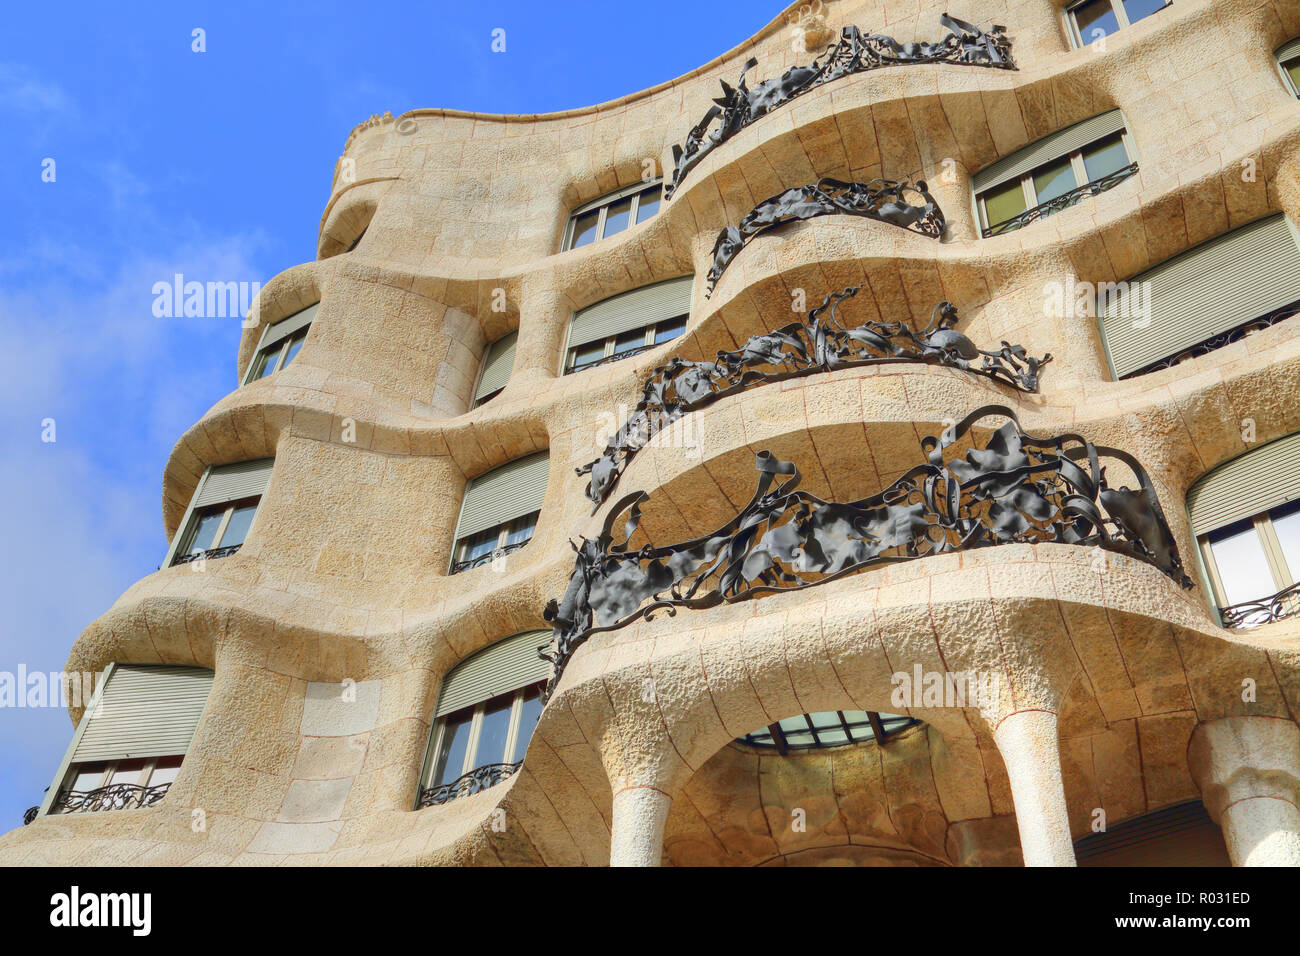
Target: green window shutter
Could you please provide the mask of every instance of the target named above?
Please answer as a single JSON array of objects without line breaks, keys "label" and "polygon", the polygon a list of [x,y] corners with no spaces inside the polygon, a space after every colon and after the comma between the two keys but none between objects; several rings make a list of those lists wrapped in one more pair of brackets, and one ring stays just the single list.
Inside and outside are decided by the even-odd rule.
[{"label": "green window shutter", "polygon": [[1190,866],[1231,866],[1222,832],[1209,816],[1202,802],[1197,800],[1159,810],[1112,826],[1105,831],[1081,839],[1075,843],[1076,861],[1080,867],[1149,866],[1185,867]]},{"label": "green window shutter", "polygon": [[1136,323],[1127,293],[1112,300],[1101,320],[1102,331],[1116,376],[1121,377],[1221,333],[1300,300],[1300,248],[1286,216],[1277,213],[1221,235],[1127,280],[1129,284],[1150,282],[1150,322]]},{"label": "green window shutter", "polygon": [[1262,446],[1213,469],[1195,483],[1188,493],[1187,504],[1193,532],[1197,536],[1300,497],[1300,433],[1295,433]]},{"label": "green window shutter", "polygon": [[315,318],[319,305],[316,303],[304,309],[269,326],[258,350],[263,350],[269,347],[300,330],[310,325]]},{"label": "green window shutter", "polygon": [[267,458],[216,467],[209,469],[192,502],[191,510],[213,504],[229,502],[264,494],[275,459]]},{"label": "green window shutter", "polygon": [[1279,63],[1284,63],[1289,60],[1300,55],[1300,37],[1299,37],[1288,42],[1277,50],[1275,56]]},{"label": "green window shutter", "polygon": [[1125,129],[1125,123],[1122,112],[1116,109],[1080,122],[1041,139],[1006,157],[974,175],[971,180],[974,191],[979,194],[993,187],[1018,178],[1042,164],[1065,156],[1097,140]]},{"label": "green window shutter", "polygon": [[98,706],[86,711],[85,723],[69,759],[69,763],[185,754],[195,733],[213,682],[213,672],[207,669],[165,665],[118,665],[105,686]]},{"label": "green window shutter", "polygon": [[550,643],[550,631],[535,630],[518,634],[498,642],[478,652],[456,665],[448,674],[444,682],[434,717],[439,718],[460,709],[548,678],[550,673],[550,664],[537,656],[537,649]]},{"label": "green window shutter", "polygon": [[690,313],[693,276],[685,276],[626,292],[600,302],[574,313],[571,326],[568,347],[573,348],[654,323],[658,321]]},{"label": "green window shutter", "polygon": [[509,462],[468,482],[454,536],[456,540],[514,519],[540,510],[546,489],[549,469],[549,452],[542,452]]},{"label": "green window shutter", "polygon": [[477,401],[505,386],[513,368],[517,333],[511,332],[489,346],[484,357],[481,374],[473,399]]}]

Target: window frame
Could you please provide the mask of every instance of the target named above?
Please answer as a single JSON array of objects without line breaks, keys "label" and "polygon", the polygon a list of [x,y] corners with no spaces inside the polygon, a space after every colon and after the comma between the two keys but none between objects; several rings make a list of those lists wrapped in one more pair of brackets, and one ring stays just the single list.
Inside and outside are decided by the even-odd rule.
[{"label": "window frame", "polygon": [[[301,342],[305,347],[305,341],[315,323],[315,317],[304,326],[285,335],[277,342],[266,344],[267,338],[275,327],[281,323],[291,321],[295,317],[314,307],[318,309],[320,304],[319,300],[274,322],[264,325],[256,347],[241,383],[242,387],[269,377],[284,368],[289,362],[285,359],[293,342]],[[264,355],[268,356],[275,355],[269,371],[254,377],[254,372]]]},{"label": "window frame", "polygon": [[[574,234],[578,218],[594,210],[599,210],[595,236],[589,245],[594,245],[606,238],[604,233],[608,207],[630,196],[632,200],[629,212],[629,225],[619,232],[625,232],[639,224],[637,217],[642,193],[646,192],[655,187],[659,188],[659,204],[663,204],[663,176],[647,181],[641,181],[600,197],[574,209],[570,213],[563,233],[560,252],[567,252],[579,247],[573,246]],[[657,209],[654,215],[658,215]]]},{"label": "window frame", "polygon": [[255,510],[244,540],[252,533],[260,510],[261,495],[256,495],[230,501],[213,503],[191,511],[183,534],[180,539],[181,543],[175,550],[169,566],[175,566],[179,563],[190,563],[181,559],[190,556],[194,536],[197,532],[201,518],[222,509],[222,517],[214,534],[212,546],[204,549],[204,553],[219,550],[223,547],[221,543],[228,529],[232,517],[236,510],[251,503]]},{"label": "window frame", "polygon": [[[1038,198],[1034,179],[1035,175],[1055,163],[1067,158],[1076,181],[1075,190],[1091,184],[1084,162],[1084,153],[1099,143],[1116,135],[1116,133],[1108,133],[1066,154],[1055,157],[1023,173],[1019,178],[1023,196],[1026,202],[1025,213],[1043,204]],[[981,238],[994,238],[1034,224],[1028,223],[1015,229],[1004,229],[985,236],[984,232],[996,228],[989,223],[985,196],[990,192],[1007,185],[1008,181],[974,193],[977,224]],[[1126,166],[1139,162],[1135,143],[1127,124],[1118,131],[1127,161]]]},{"label": "window frame", "polygon": [[[144,761],[138,781],[132,785],[146,790],[153,786],[152,779],[157,770],[159,761],[177,758],[184,762],[185,754],[171,754],[142,758],[118,758],[106,761],[85,761],[81,763],[69,763],[62,777],[60,785],[50,806],[50,816],[60,816],[81,813],[90,811],[58,809],[58,804],[61,795],[66,792],[88,793],[111,786],[113,778],[121,763],[139,759]],[[71,781],[77,776],[79,767],[95,763],[105,763],[106,767],[96,784],[83,790],[73,791],[69,789]],[[139,807],[122,807],[121,809],[139,809]]]},{"label": "window frame", "polygon": [[[1071,40],[1077,49],[1083,49],[1097,41],[1087,41],[1083,39],[1075,13],[1080,8],[1094,1],[1092,0],[1079,0],[1065,7],[1064,11]],[[1131,27],[1135,21],[1130,21],[1124,7],[1123,0],[1106,0],[1110,5],[1115,16],[1117,24],[1117,33]],[[1150,16],[1162,11],[1173,5],[1174,0],[1166,0],[1165,6],[1141,19],[1146,19]]]},{"label": "window frame", "polygon": [[1258,539],[1275,586],[1275,591],[1249,600],[1264,600],[1300,582],[1300,568],[1290,569],[1279,539],[1273,526],[1272,512],[1294,503],[1293,499],[1272,505],[1263,511],[1206,531],[1196,537],[1197,550],[1214,605],[1215,614],[1222,624],[1221,612],[1232,605],[1228,601],[1209,538],[1216,532],[1239,523],[1250,521]]},{"label": "window frame", "polygon": [[456,567],[466,560],[465,554],[471,540],[487,532],[495,529],[497,533],[497,544],[485,558],[507,547],[507,541],[510,535],[520,529],[516,527],[528,519],[533,519],[531,534],[514,550],[519,550],[530,542],[536,531],[537,525],[540,520],[540,511],[534,511],[517,516],[492,527],[458,538],[454,543],[452,551],[453,556],[449,566],[448,574],[462,573],[476,568],[463,568],[458,571]]},{"label": "window frame", "polygon": [[[431,733],[417,795],[417,803],[423,791],[451,783],[480,768],[498,763],[513,764],[522,761],[527,748],[525,741],[523,753],[519,751],[519,732],[525,698],[530,690],[537,688],[540,695],[545,686],[544,680],[523,685],[513,690],[497,694],[468,706],[436,718],[434,729]],[[477,752],[480,744],[484,711],[487,703],[507,694],[513,695],[505,746],[507,760],[484,762],[477,761]],[[464,757],[459,772],[443,783],[433,782],[437,769],[438,755],[441,751],[448,721],[472,709]]]},{"label": "window frame", "polygon": [[578,350],[596,344],[597,340],[577,346],[568,346],[565,353],[561,375],[576,374],[609,362],[615,355],[615,346],[618,339],[636,332],[644,332],[642,344],[629,351],[619,359],[630,358],[656,346],[654,339],[659,327],[682,322],[682,332],[657,345],[665,345],[685,335],[689,321],[689,312],[656,321],[640,328],[631,329],[605,337],[602,357],[579,368],[574,368],[574,361]]},{"label": "window frame", "polygon": [[[1292,78],[1287,68],[1288,63],[1300,66],[1300,51],[1294,53],[1284,60],[1280,58],[1278,54],[1282,48],[1278,48],[1274,53],[1273,59],[1277,70],[1282,79],[1284,86],[1290,93],[1293,98],[1300,99],[1300,88]],[[1295,41],[1288,41],[1288,45]]]}]

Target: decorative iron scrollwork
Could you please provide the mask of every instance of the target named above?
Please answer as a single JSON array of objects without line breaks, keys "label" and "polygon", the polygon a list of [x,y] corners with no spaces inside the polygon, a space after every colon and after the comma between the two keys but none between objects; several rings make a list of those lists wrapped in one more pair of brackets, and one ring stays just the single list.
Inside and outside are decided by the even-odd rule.
[{"label": "decorative iron scrollwork", "polygon": [[986,238],[1016,230],[1037,220],[1056,213],[1076,204],[1082,200],[1099,194],[1125,181],[1138,171],[1138,163],[1134,162],[1112,173],[1078,187],[1031,208],[1010,219],[982,229],[982,236]]},{"label": "decorative iron scrollwork", "polygon": [[[946,228],[946,219],[922,179],[914,185],[901,181],[876,179],[866,183],[842,181],[827,177],[814,184],[789,189],[760,203],[743,218],[738,226],[728,226],[719,233],[712,253],[713,263],[707,275],[706,297],[711,294],[721,276],[736,254],[758,235],[789,223],[826,215],[842,214],[875,219],[935,238],[940,237]],[[906,197],[908,191],[920,195],[920,204],[910,203]]]},{"label": "decorative iron scrollwork", "polygon": [[643,387],[643,397],[627,420],[610,438],[601,456],[576,471],[579,475],[591,474],[585,494],[599,508],[633,457],[651,438],[685,416],[720,399],[762,385],[843,368],[892,363],[920,363],[942,365],[992,377],[1024,392],[1038,391],[1040,371],[1052,358],[1050,353],[1040,359],[1027,355],[1024,347],[1003,342],[999,351],[980,350],[968,337],[954,328],[958,320],[957,308],[947,301],[937,304],[927,327],[918,333],[902,322],[869,322],[847,329],[839,321],[835,308],[858,293],[859,285],[826,295],[821,305],[809,311],[807,322],[795,322],[767,334],[752,336],[738,351],[719,351],[713,362],[692,362],[676,357],[653,371]]},{"label": "decorative iron scrollwork", "polygon": [[201,560],[222,558],[233,555],[240,550],[241,544],[234,545],[185,554],[177,555],[172,562],[173,566]]},{"label": "decorative iron scrollwork", "polygon": [[449,574],[455,574],[489,564],[523,548],[529,542],[526,540],[499,547],[488,553],[469,559],[453,563]]},{"label": "decorative iron scrollwork", "polygon": [[1268,597],[1236,604],[1221,609],[1220,613],[1223,626],[1227,628],[1248,629],[1277,621],[1294,615],[1300,611],[1300,583],[1296,583]]},{"label": "decorative iron scrollwork", "polygon": [[670,198],[689,172],[713,150],[752,123],[814,88],[848,75],[888,67],[919,63],[946,63],[1012,70],[1017,69],[1010,53],[1011,42],[1001,25],[993,25],[987,32],[944,13],[939,21],[950,33],[936,43],[902,43],[881,34],[864,34],[855,26],[845,26],[837,42],[827,48],[822,58],[805,67],[793,67],[777,78],[761,81],[751,91],[746,84],[746,74],[758,64],[753,57],[744,65],[736,88],[722,81],[722,94],[697,125],[690,130],[683,145],[673,147],[675,169],[671,180],[665,187],[665,198]]},{"label": "decorative iron scrollwork", "polygon": [[[639,618],[648,620],[661,609],[673,615],[679,607],[701,609],[819,585],[874,566],[956,551],[1015,543],[1058,543],[1097,547],[1152,564],[1184,588],[1192,587],[1153,487],[1143,467],[1127,452],[1094,445],[1074,433],[1039,439],[1024,432],[1011,408],[989,404],[921,445],[927,461],[914,467],[880,493],[851,503],[828,502],[796,488],[801,478],[795,464],[777,460],[766,450],[756,456],[759,484],[749,503],[731,520],[711,534],[680,543],[630,548],[647,494],[637,491],[616,502],[598,537],[575,544],[576,562],[563,599],[549,601],[543,616],[553,627],[552,643],[538,654],[554,666],[546,693],[548,698],[575,649],[593,633],[617,629]],[[978,422],[993,415],[1008,419],[983,443],[958,456],[957,447]],[[1103,458],[1127,467],[1139,484],[1137,490],[1108,484]],[[623,519],[622,541],[616,543],[611,529]]]},{"label": "decorative iron scrollwork", "polygon": [[479,767],[446,784],[425,789],[421,792],[417,809],[443,804],[455,798],[473,795],[491,787],[515,774],[522,765],[522,761],[512,763],[497,763]]},{"label": "decorative iron scrollwork", "polygon": [[39,814],[40,806],[34,806],[29,808],[24,812],[23,819],[23,825],[25,826],[31,824],[36,819]]},{"label": "decorative iron scrollwork", "polygon": [[89,791],[63,791],[52,806],[51,813],[93,812],[150,807],[160,802],[170,788],[170,782],[148,787],[129,784],[115,784]]}]

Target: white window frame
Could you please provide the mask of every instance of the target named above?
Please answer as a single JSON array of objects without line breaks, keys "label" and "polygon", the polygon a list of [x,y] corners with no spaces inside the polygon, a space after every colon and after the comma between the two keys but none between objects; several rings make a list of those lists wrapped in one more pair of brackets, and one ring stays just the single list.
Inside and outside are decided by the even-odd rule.
[{"label": "white window frame", "polygon": [[[51,812],[56,816],[78,813],[88,811],[57,809],[59,798],[65,792],[69,792],[70,785],[80,774],[79,768],[88,764],[99,763],[106,763],[107,767],[95,784],[84,789],[70,792],[87,793],[110,786],[120,764],[139,758],[119,758],[106,761],[95,760],[78,763],[69,763],[51,803]],[[144,764],[135,783],[130,785],[145,789],[149,789],[159,761],[177,757],[184,761],[186,754],[172,754],[144,758]],[[134,809],[134,807],[124,807],[120,809]]]},{"label": "white window frame", "polygon": [[[1078,48],[1082,49],[1097,41],[1083,38],[1074,12],[1093,0],[1079,0],[1079,2],[1073,3],[1065,8],[1065,14],[1071,41]],[[1117,32],[1127,29],[1132,26],[1123,5],[1123,0],[1108,0],[1115,15],[1117,26]],[[1165,7],[1171,6],[1175,0],[1167,0]],[[1162,12],[1159,10],[1154,13]]]},{"label": "white window frame", "polygon": [[[530,512],[517,516],[496,526],[497,536],[497,544],[493,551],[505,548],[509,537],[525,519],[534,518],[533,525],[533,531],[525,541],[520,544],[521,548],[528,543],[535,534],[537,525],[540,520],[540,512]],[[449,573],[464,573],[454,571],[456,565],[464,561],[471,540],[493,529],[489,528],[462,537],[456,540],[453,550],[453,559],[449,567]]]},{"label": "white window frame", "polygon": [[[1276,594],[1300,581],[1300,568],[1290,569],[1280,542],[1274,529],[1270,512],[1284,506],[1290,502],[1280,502],[1259,513],[1207,531],[1197,537],[1197,543],[1202,565],[1211,587],[1211,593],[1218,611],[1230,606],[1210,543],[1210,536],[1223,529],[1248,520],[1252,523],[1275,585],[1275,589],[1271,594]],[[1260,595],[1259,601],[1268,598],[1270,594]]]},{"label": "white window frame", "polygon": [[[499,694],[474,704],[464,756],[460,772],[449,778],[447,784],[481,767],[490,765],[476,760],[481,734],[483,717],[486,704],[504,694]],[[519,745],[519,732],[524,698],[529,690],[539,685],[535,682],[516,689],[513,694],[505,747],[508,758],[501,763],[515,763],[523,759],[527,744],[520,750]],[[465,707],[437,719],[436,725],[431,737],[420,788],[421,793],[429,788],[442,785],[433,781],[446,730],[448,720],[461,714],[470,708]]]},{"label": "white window frame", "polygon": [[569,251],[573,248],[574,232],[579,217],[594,210],[599,209],[595,238],[587,245],[593,245],[605,239],[604,232],[608,207],[631,195],[632,199],[628,227],[620,232],[624,232],[638,225],[638,215],[641,194],[657,186],[660,191],[659,203],[662,207],[663,178],[659,177],[653,180],[640,182],[598,198],[575,209],[571,212],[565,228],[560,251]]},{"label": "white window frame", "polygon": [[204,552],[220,550],[231,519],[237,509],[251,503],[254,508],[254,514],[245,537],[252,534],[260,511],[261,495],[238,499],[234,501],[204,506],[200,509],[191,511],[182,535],[178,539],[178,545],[169,559],[168,566],[176,566],[180,558],[189,555],[193,539],[202,517],[219,509],[224,509],[211,545]]},{"label": "white window frame", "polygon": [[[1116,133],[1108,133],[1067,154],[1048,160],[1020,176],[1020,183],[1026,203],[1025,211],[1029,211],[1040,205],[1034,183],[1034,176],[1045,168],[1068,157],[1076,183],[1076,189],[1087,185],[1091,182],[1084,164],[1083,153],[1099,143],[1114,136]],[[989,192],[1001,189],[1009,183],[1003,182],[975,194],[978,224],[981,236],[990,228],[985,198]],[[1128,163],[1138,162],[1136,146],[1126,125],[1119,132]],[[1003,230],[986,238],[993,238],[1014,230]]]},{"label": "white window frame", "polygon": [[[684,322],[681,334],[658,344],[662,345],[684,336],[689,322],[689,314],[681,314],[652,323],[639,329],[632,329],[606,337],[604,341],[604,349],[600,362],[615,356],[615,344],[619,338],[639,331],[644,333],[643,344],[621,358],[630,358],[655,345],[655,336],[659,327]],[[575,370],[574,365],[579,350],[595,345],[595,341],[579,346],[570,346],[567,351],[562,371],[563,375],[575,374],[596,366],[591,364]]]},{"label": "white window frame", "polygon": [[1300,89],[1293,80],[1286,68],[1286,64],[1293,63],[1300,65],[1300,52],[1284,60],[1280,60],[1275,54],[1274,61],[1277,69],[1281,77],[1285,87],[1293,97],[1300,98]]}]

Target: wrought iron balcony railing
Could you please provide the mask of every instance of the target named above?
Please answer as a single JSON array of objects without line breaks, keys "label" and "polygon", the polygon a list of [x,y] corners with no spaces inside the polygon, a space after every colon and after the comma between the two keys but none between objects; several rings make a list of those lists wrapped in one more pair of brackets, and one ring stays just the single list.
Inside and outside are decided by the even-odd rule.
[{"label": "wrought iron balcony railing", "polygon": [[448,783],[425,789],[421,792],[417,809],[444,804],[453,799],[472,795],[481,792],[514,775],[522,765],[522,761],[511,763],[503,763],[489,764],[475,769]]},{"label": "wrought iron balcony railing", "polygon": [[1204,355],[1238,341],[1253,333],[1272,326],[1300,314],[1300,302],[1294,302],[1272,312],[1210,337],[1167,358],[1162,359],[1122,376],[1122,381],[1171,367]]},{"label": "wrought iron balcony railing", "polygon": [[1248,629],[1277,621],[1292,616],[1300,612],[1300,583],[1296,583],[1268,597],[1236,604],[1221,609],[1220,613],[1224,628]]},{"label": "wrought iron balcony railing", "polygon": [[1033,222],[1074,205],[1086,198],[1090,198],[1118,185],[1136,173],[1138,169],[1138,163],[1134,162],[1108,175],[1087,183],[1048,201],[1026,210],[1013,218],[982,229],[984,239],[1018,229]]},{"label": "wrought iron balcony railing", "polygon": [[39,814],[39,806],[34,806],[29,808],[24,812],[23,819],[23,825],[26,826],[33,822]]},{"label": "wrought iron balcony railing", "polygon": [[115,784],[89,791],[64,791],[59,795],[51,809],[51,813],[67,813],[92,812],[151,807],[160,802],[170,788],[170,782],[151,786],[141,786],[129,784]]},{"label": "wrought iron balcony railing", "polygon": [[201,551],[189,554],[177,555],[172,562],[173,566],[192,562],[202,559],[215,559],[230,556],[238,552],[242,548],[240,544]]},{"label": "wrought iron balcony railing", "polygon": [[582,363],[576,363],[564,373],[568,375],[615,362],[641,354],[655,347],[655,345],[643,345],[608,356]]},{"label": "wrought iron balcony railing", "polygon": [[455,574],[489,564],[498,559],[523,548],[529,541],[519,542],[495,549],[491,552],[476,557],[453,563],[450,573]]}]

